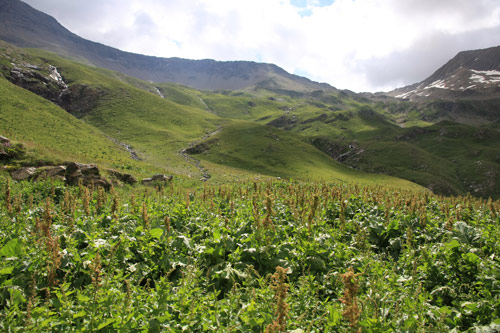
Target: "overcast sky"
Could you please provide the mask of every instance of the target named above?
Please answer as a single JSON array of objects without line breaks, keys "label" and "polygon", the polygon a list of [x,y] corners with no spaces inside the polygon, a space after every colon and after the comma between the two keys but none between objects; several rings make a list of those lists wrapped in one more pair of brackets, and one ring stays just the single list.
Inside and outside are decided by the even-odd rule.
[{"label": "overcast sky", "polygon": [[423,80],[460,51],[500,45],[500,0],[84,0],[22,0],[32,6],[53,16],[68,29],[85,38],[127,51],[164,57],[180,57],[193,59],[242,60],[274,63],[290,72],[321,82],[326,82],[340,89],[350,89],[357,92],[388,90]]}]

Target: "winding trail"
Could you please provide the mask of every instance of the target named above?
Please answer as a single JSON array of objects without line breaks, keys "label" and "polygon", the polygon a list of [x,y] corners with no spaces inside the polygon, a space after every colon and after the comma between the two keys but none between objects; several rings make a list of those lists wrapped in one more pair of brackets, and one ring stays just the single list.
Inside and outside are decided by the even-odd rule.
[{"label": "winding trail", "polygon": [[142,160],[137,154],[137,152],[129,145],[119,141],[116,139],[112,137],[108,136],[105,136],[109,139],[114,143],[121,146],[127,150],[130,154],[132,158],[133,159],[138,161]]},{"label": "winding trail", "polygon": [[208,181],[211,177],[209,170],[202,166],[200,160],[196,159],[187,153],[187,149],[194,147],[197,144],[220,132],[222,130],[222,126],[219,126],[216,130],[207,134],[200,139],[196,141],[189,143],[189,147],[183,149],[179,152],[182,157],[189,163],[193,165],[200,171],[202,175],[200,179],[202,181]]}]

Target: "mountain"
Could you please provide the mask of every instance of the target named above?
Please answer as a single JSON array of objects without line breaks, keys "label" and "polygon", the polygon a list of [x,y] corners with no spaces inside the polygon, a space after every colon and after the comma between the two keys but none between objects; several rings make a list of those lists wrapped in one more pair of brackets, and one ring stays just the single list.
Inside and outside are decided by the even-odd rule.
[{"label": "mountain", "polygon": [[[484,82],[484,89],[465,88],[461,93],[477,90],[477,96],[455,98],[437,84],[424,91],[446,93],[448,99],[399,98],[356,94],[331,88],[321,90],[322,85],[287,73],[275,65],[240,62],[221,62],[155,58],[128,53],[82,39],[65,29],[54,19],[16,0],[0,0],[0,36],[18,45],[36,47],[22,50],[0,40],[0,86],[6,94],[0,94],[0,121],[0,133],[32,146],[52,158],[59,159],[75,154],[75,160],[93,161],[138,176],[146,176],[153,170],[173,175],[190,185],[201,179],[215,183],[231,182],[258,177],[281,177],[305,180],[333,180],[350,183],[355,182],[399,188],[421,189],[416,183],[440,194],[453,195],[470,193],[477,196],[500,198],[500,99],[492,92],[498,56],[494,48],[488,54],[464,52],[462,57],[449,62],[424,84],[422,89],[441,79],[444,87],[451,87],[444,78],[469,70],[464,78]],[[138,73],[181,78],[215,89],[230,83],[232,90],[199,90],[180,84],[137,79]],[[63,109],[76,117],[60,117],[42,127],[39,123],[49,117],[38,113],[41,97],[52,102],[52,113],[64,114]],[[73,144],[64,144],[74,128],[82,124],[88,127]],[[87,145],[85,137],[92,130],[102,134],[89,135],[100,139]],[[130,147],[140,161],[128,155]],[[47,49],[58,52],[63,57],[50,53]],[[97,66],[121,70],[122,73]],[[25,120],[16,123],[21,114]],[[417,84],[406,92],[417,89]]]},{"label": "mountain", "polygon": [[35,9],[19,0],[0,0],[0,39],[17,46],[40,48],[96,66],[113,70],[145,80],[156,82],[173,82],[189,86],[197,89],[218,90],[237,90],[255,86],[262,88],[286,91],[311,91],[321,89],[335,89],[327,84],[314,82],[306,78],[291,74],[273,64],[258,63],[249,61],[238,61],[192,60],[177,58],[163,58],[143,55],[126,52],[81,38],[68,30],[60,24],[52,17]]},{"label": "mountain", "polygon": [[485,49],[462,51],[440,68],[428,78],[421,82],[391,91],[387,94],[393,97],[415,101],[420,100],[445,99],[451,100],[468,99],[483,99],[500,98],[500,46]]}]

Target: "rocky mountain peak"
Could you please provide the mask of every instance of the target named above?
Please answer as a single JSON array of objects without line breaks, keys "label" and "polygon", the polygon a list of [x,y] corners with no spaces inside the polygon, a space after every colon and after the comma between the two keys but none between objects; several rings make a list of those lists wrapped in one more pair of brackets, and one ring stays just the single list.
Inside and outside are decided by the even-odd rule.
[{"label": "rocky mountain peak", "polygon": [[484,49],[465,51],[459,53],[428,78],[420,83],[397,89],[387,94],[397,98],[414,100],[437,99],[453,99],[496,98],[500,97],[500,46]]}]

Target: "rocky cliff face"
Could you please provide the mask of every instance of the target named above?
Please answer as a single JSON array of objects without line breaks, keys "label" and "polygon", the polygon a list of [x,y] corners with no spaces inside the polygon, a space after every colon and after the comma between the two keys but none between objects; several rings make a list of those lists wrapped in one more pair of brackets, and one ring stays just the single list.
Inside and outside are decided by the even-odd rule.
[{"label": "rocky cliff face", "polygon": [[[67,85],[63,77],[56,67],[49,64],[38,64],[27,63],[24,59],[5,53],[0,53],[0,59],[4,64],[0,66],[1,73],[11,82],[44,98],[51,101],[77,117],[81,117],[94,108],[98,100],[105,92],[83,84],[79,84]],[[0,48],[4,43],[0,42]]]}]

